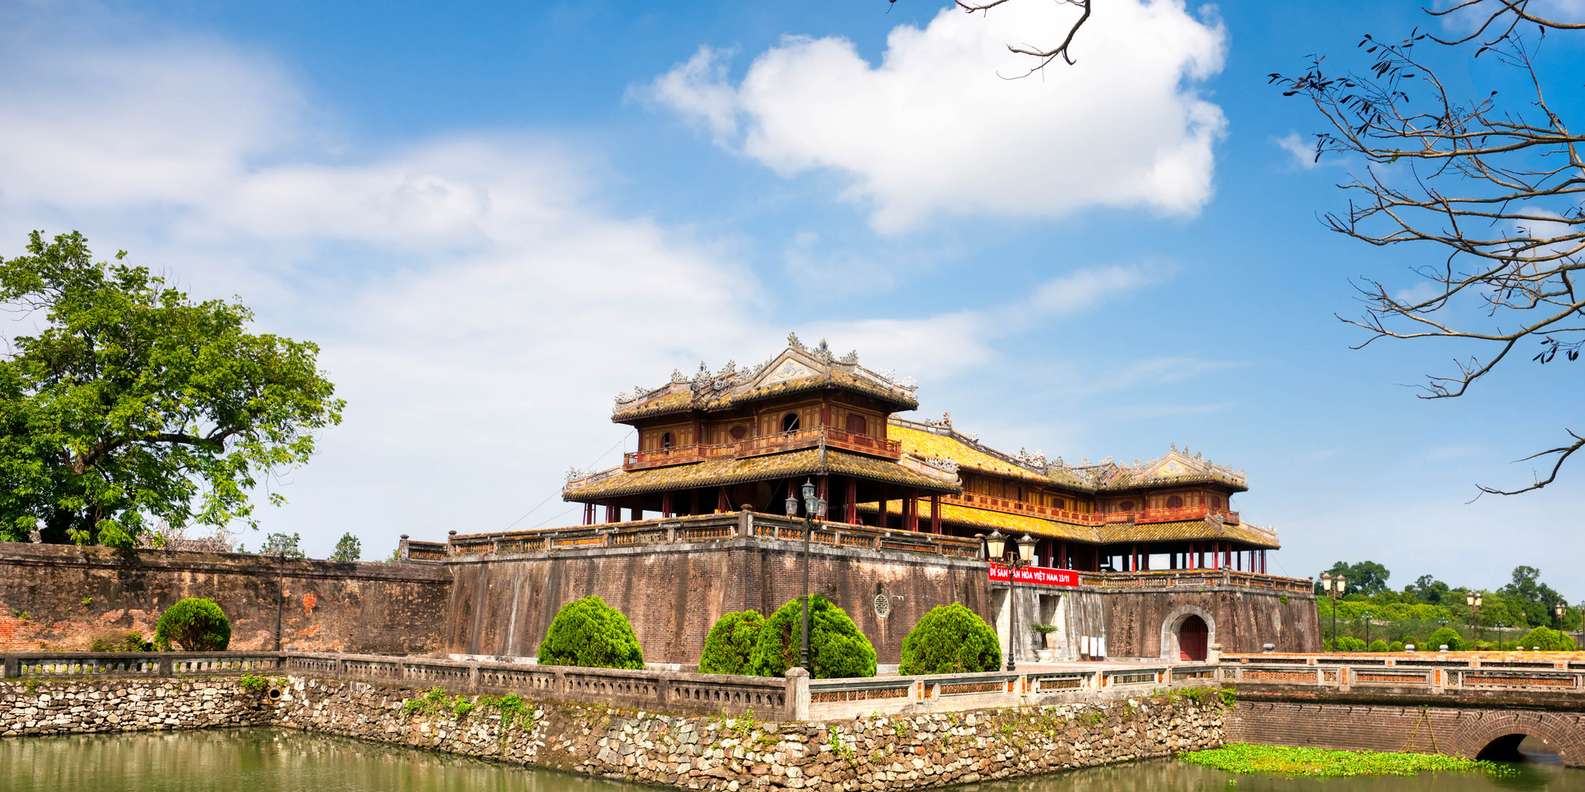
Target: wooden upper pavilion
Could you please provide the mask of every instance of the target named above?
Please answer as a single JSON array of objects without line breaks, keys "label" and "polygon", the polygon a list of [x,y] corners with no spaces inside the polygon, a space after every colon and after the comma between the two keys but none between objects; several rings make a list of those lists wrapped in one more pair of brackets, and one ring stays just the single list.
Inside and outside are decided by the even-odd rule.
[{"label": "wooden upper pavilion", "polygon": [[1174,447],[1158,459],[1126,465],[1113,462],[1073,465],[1024,452],[1009,455],[956,430],[948,415],[937,421],[910,421],[892,414],[917,408],[913,387],[859,365],[856,354],[834,357],[824,342],[810,348],[791,335],[786,349],[765,364],[741,369],[730,363],[720,371],[673,375],[667,385],[618,397],[612,420],[636,428],[638,450],[625,454],[622,466],[590,475],[574,474],[563,491],[565,500],[584,504],[584,524],[640,519],[648,512],[669,516],[723,512],[748,507],[761,512],[781,513],[783,499],[806,480],[812,480],[828,504],[827,521],[965,536],[998,531],[1035,536],[1040,565],[1085,570],[1232,568],[1264,573],[1267,550],[1280,547],[1275,532],[1246,524],[1230,504],[1234,494],[1248,490],[1244,474]]}]

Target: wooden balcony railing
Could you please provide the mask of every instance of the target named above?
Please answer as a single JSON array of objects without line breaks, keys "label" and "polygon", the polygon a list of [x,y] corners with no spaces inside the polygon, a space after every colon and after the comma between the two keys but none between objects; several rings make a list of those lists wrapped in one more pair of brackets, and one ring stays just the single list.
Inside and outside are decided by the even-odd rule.
[{"label": "wooden balcony railing", "polygon": [[1033,515],[1078,525],[1095,526],[1124,523],[1150,523],[1184,521],[1203,519],[1212,514],[1221,514],[1227,524],[1239,524],[1240,518],[1237,511],[1221,511],[1202,505],[1182,507],[1173,509],[1146,509],[1129,512],[1081,512],[1042,505],[1021,500],[965,492],[959,495],[947,495],[942,497],[943,502],[1008,513]]},{"label": "wooden balcony railing", "polygon": [[743,458],[817,447],[823,442],[827,446],[895,460],[901,458],[901,445],[900,441],[877,438],[827,427],[755,437],[723,444],[701,444],[650,451],[629,452],[624,454],[623,468],[630,471],[688,463],[718,458]]}]

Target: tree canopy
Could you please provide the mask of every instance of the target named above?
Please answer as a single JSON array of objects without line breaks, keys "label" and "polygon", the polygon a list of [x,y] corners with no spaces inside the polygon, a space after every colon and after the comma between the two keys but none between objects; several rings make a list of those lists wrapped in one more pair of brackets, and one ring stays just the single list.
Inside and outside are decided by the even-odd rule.
[{"label": "tree canopy", "polygon": [[[37,230],[30,235],[24,256],[0,260],[0,307],[40,326],[35,334],[15,337],[0,362],[0,539],[18,540],[37,530],[46,542],[134,546],[140,533],[153,523],[223,525],[238,519],[256,526],[250,493],[275,472],[304,463],[314,451],[314,431],[340,422],[344,404],[317,365],[316,344],[252,330],[253,313],[241,303],[218,300],[195,301],[143,267],[127,264],[122,251],[111,261],[94,262],[87,240],[76,232],[47,239]],[[268,494],[273,503],[285,501],[277,492]]]},{"label": "tree canopy", "polygon": [[[1346,562],[1338,561],[1325,572],[1335,578],[1340,575],[1346,578],[1346,591],[1369,597],[1388,591],[1387,581],[1391,572],[1384,566],[1374,561],[1363,561],[1351,564]],[[1317,582],[1317,593],[1322,593],[1319,582]]]}]

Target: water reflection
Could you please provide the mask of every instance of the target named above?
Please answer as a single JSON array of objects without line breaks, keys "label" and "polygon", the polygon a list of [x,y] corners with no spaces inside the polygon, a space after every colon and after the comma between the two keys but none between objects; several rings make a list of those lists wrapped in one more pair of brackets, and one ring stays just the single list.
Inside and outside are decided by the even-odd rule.
[{"label": "water reflection", "polygon": [[[256,729],[191,732],[0,739],[0,789],[9,792],[216,792],[229,789],[262,792],[637,792],[644,787],[492,764],[480,761],[283,730]],[[1481,774],[1426,775],[1404,778],[1289,779],[1266,776],[1234,776],[1215,770],[1164,759],[963,788],[964,792],[1099,792],[1228,790],[1231,786],[1243,792],[1310,790],[1321,792],[1486,792],[1493,790],[1585,790],[1585,771],[1540,764],[1526,764],[1516,777],[1495,779]]]}]

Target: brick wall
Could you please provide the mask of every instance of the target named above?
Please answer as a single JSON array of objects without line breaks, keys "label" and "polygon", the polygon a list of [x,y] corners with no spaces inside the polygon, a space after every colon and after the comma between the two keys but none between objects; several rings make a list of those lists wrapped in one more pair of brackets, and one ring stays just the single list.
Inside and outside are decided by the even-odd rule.
[{"label": "brick wall", "polygon": [[182,597],[199,596],[215,599],[232,620],[232,649],[275,649],[278,628],[283,649],[407,654],[440,650],[452,578],[443,566],[408,563],[340,563],[307,560],[283,562],[251,555],[166,551],[117,551],[106,548],[0,543],[0,651],[85,650],[95,635],[136,629],[151,638],[159,613]]},{"label": "brick wall", "polygon": [[[767,614],[802,592],[800,544],[759,540],[741,541],[556,552],[555,556],[509,560],[463,561],[451,564],[455,577],[446,642],[451,652],[480,655],[533,655],[556,611],[567,601],[596,593],[630,618],[649,662],[695,662],[710,628],[724,612],[751,609]],[[811,590],[840,604],[875,645],[881,663],[898,663],[902,638],[931,606],[957,601],[991,618],[983,564],[922,555],[816,547],[811,550]],[[885,617],[876,608],[876,595],[886,598]]]},{"label": "brick wall", "polygon": [[1585,713],[1540,710],[1467,708],[1256,700],[1240,700],[1227,716],[1225,724],[1226,740],[1232,742],[1369,750],[1451,754],[1473,758],[1493,742],[1516,733],[1536,737],[1570,765],[1585,766]]}]

